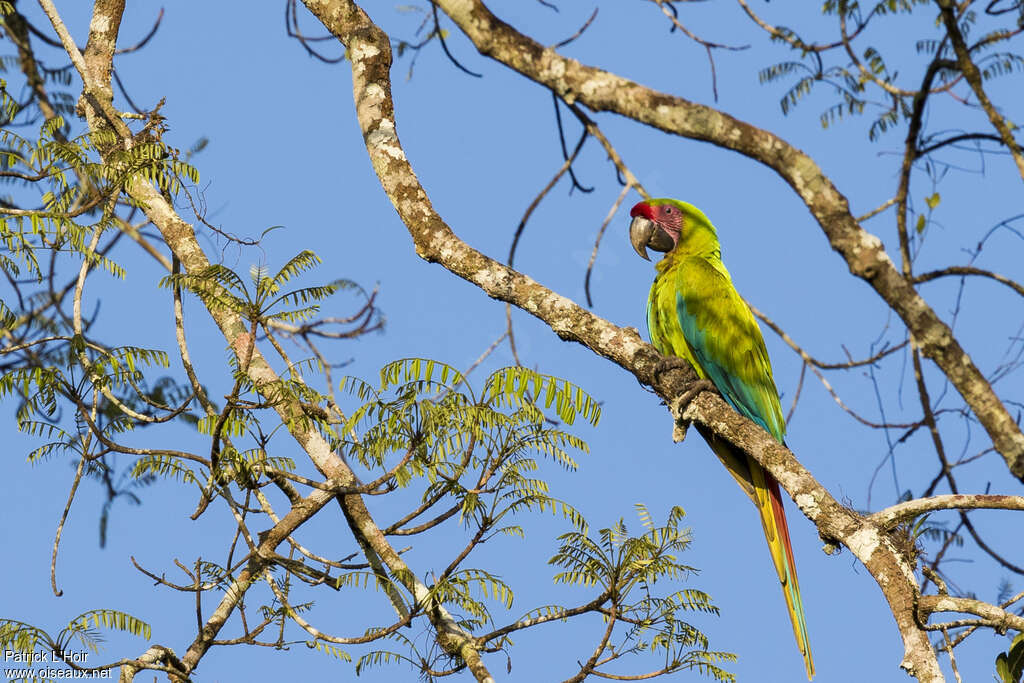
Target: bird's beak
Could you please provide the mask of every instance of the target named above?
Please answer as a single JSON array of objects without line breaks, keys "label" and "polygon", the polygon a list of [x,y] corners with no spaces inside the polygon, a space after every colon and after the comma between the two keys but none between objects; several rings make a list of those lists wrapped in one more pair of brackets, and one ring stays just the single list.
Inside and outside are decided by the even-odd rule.
[{"label": "bird's beak", "polygon": [[630,241],[634,249],[640,256],[646,260],[650,260],[646,248],[649,240],[655,231],[655,225],[652,221],[642,216],[637,216],[631,220],[629,233],[630,237]]},{"label": "bird's beak", "polygon": [[648,247],[660,252],[669,252],[674,246],[674,242],[671,236],[659,227],[652,221],[642,216],[635,216],[630,225],[630,242],[637,253],[646,260],[651,260],[646,251]]}]

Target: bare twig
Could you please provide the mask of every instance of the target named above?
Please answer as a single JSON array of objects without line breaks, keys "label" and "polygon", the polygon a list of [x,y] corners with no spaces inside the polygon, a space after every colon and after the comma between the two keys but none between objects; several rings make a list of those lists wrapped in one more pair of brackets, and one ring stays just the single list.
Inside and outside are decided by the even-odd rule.
[{"label": "bare twig", "polygon": [[432,3],[432,9],[435,26],[435,34],[438,38],[444,52],[448,58],[458,69],[471,76],[478,78],[482,78],[482,74],[472,71],[461,64],[450,51],[445,40],[444,33],[440,26],[437,5]]},{"label": "bare twig", "polygon": [[87,460],[87,453],[83,451],[82,456],[79,460],[69,494],[56,531],[52,548],[50,573],[51,585],[51,589],[56,597],[62,597],[63,591],[57,588],[55,571],[61,537],[63,533],[63,529],[84,471],[84,467]]},{"label": "bare twig", "polygon": [[[981,623],[992,627],[999,633],[1005,633],[1008,628],[1024,632],[1024,617],[1014,614],[994,605],[976,599],[943,595],[922,595],[919,600],[919,610],[924,621],[931,615],[940,612],[956,612],[973,614],[981,618]],[[928,625],[929,630],[939,630],[944,627],[948,628],[952,625],[948,624]]]},{"label": "bare twig", "polygon": [[909,328],[915,339],[921,340],[923,354],[937,364],[970,407],[1014,475],[1024,479],[1024,434],[993,388],[953,334],[951,330],[893,264],[879,239],[861,229],[850,212],[847,200],[812,159],[777,136],[714,109],[653,90],[617,75],[562,57],[497,19],[480,0],[435,0],[440,8],[447,13],[481,52],[551,90],[594,111],[612,111],[672,134],[709,142],[738,152],[771,168],[790,185],[807,206],[834,249],[843,256],[852,273],[869,284]]},{"label": "bare twig", "polygon": [[872,514],[869,518],[883,528],[889,529],[902,522],[932,511],[940,510],[993,509],[1024,511],[1024,496],[996,495],[978,494],[974,495],[948,494],[911,500],[894,505]]},{"label": "bare twig", "polygon": [[578,31],[568,38],[561,41],[552,46],[555,49],[566,46],[580,37],[587,29],[595,19],[597,17],[599,8],[595,7],[594,11]]},{"label": "bare twig", "polygon": [[944,277],[957,276],[978,276],[988,278],[1005,285],[1013,290],[1018,294],[1024,297],[1024,286],[1017,282],[1005,276],[986,270],[970,266],[951,266],[944,268],[917,275],[912,279],[916,283],[921,283]]},{"label": "bare twig", "polygon": [[586,271],[584,282],[584,289],[587,302],[589,308],[593,306],[592,298],[590,290],[590,283],[592,271],[601,242],[608,225],[617,213],[621,204],[632,188],[628,182],[620,192],[601,225],[596,236],[595,241]]},{"label": "bare twig", "polygon": [[514,265],[514,260],[519,241],[530,217],[539,204],[557,183],[560,178],[570,169],[572,164],[579,152],[582,145],[577,145],[572,155],[566,159],[551,179],[539,193],[534,198],[528,206],[515,231],[510,248],[507,262],[510,266]]},{"label": "bare twig", "polygon": [[736,46],[730,46],[705,40],[692,32],[679,21],[676,8],[664,0],[653,0],[673,25],[673,31],[678,29],[689,38],[705,48],[710,68],[713,95],[714,101],[718,101],[717,75],[712,49],[720,49],[738,51],[748,49],[750,45]]}]

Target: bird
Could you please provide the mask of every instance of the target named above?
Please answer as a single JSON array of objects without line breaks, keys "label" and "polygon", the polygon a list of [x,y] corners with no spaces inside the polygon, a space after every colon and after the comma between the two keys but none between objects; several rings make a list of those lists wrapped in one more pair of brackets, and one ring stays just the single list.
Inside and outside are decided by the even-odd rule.
[{"label": "bird", "polygon": [[[655,266],[657,271],[647,302],[647,322],[650,341],[662,355],[688,360],[701,380],[709,380],[733,409],[758,424],[780,443],[784,443],[785,424],[769,358],[761,331],[747,304],[738,293],[721,258],[721,248],[715,227],[700,209],[687,202],[669,198],[656,198],[639,202],[630,210],[629,238],[638,255],[650,261],[647,248],[666,254]],[[779,483],[756,460],[709,432],[703,433],[709,445],[757,507],[809,680],[813,679],[814,669],[804,608]]]}]

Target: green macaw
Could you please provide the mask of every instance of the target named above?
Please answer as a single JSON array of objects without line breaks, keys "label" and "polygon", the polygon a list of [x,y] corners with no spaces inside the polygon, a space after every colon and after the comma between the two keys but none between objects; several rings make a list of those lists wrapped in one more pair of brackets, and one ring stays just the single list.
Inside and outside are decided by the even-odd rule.
[{"label": "green macaw", "polygon": [[[647,248],[667,253],[656,266],[657,272],[647,302],[647,323],[651,342],[662,354],[687,359],[701,379],[709,379],[733,408],[768,431],[778,441],[783,444],[785,425],[767,351],[759,328],[748,306],[737,292],[723,263],[715,227],[701,211],[689,203],[663,197],[638,203],[631,209],[630,241],[639,255],[648,260]],[[787,524],[778,482],[752,458],[718,438],[705,436],[710,446],[758,508],[772,557],[783,591],[799,648],[803,656],[809,680],[815,675],[805,617]]]}]

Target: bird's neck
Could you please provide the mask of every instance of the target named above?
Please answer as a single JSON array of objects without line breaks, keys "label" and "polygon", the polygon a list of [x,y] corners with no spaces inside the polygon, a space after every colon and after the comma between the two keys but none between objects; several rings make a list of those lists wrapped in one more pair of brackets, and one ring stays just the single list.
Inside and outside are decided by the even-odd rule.
[{"label": "bird's neck", "polygon": [[683,237],[658,265],[659,272],[682,259],[697,257],[704,259],[716,266],[721,264],[721,253],[720,244],[714,232],[707,229],[699,228],[684,231]]}]

